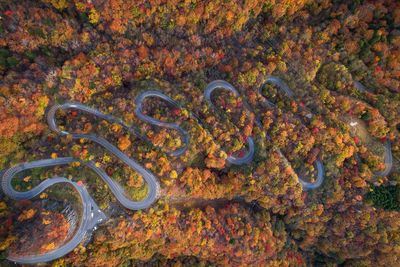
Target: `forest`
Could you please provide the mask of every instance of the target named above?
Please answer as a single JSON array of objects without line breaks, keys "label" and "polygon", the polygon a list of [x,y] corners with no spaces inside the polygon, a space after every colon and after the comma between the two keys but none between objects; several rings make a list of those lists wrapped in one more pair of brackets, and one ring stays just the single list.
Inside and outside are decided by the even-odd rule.
[{"label": "forest", "polygon": [[[38,255],[54,255],[43,266],[400,266],[400,2],[393,0],[270,0],[36,0],[2,0],[0,8],[0,266],[23,265]],[[71,249],[59,255],[54,252],[76,241]],[[35,191],[50,180],[57,184]]]}]

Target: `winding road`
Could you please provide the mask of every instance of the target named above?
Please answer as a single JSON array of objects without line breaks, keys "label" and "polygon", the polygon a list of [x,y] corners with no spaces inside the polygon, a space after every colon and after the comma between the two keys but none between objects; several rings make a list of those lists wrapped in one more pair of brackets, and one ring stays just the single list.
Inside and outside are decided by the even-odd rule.
[{"label": "winding road", "polygon": [[[105,139],[94,134],[87,134],[67,133],[69,132],[59,130],[56,123],[55,116],[56,111],[60,109],[64,110],[71,109],[76,109],[101,118],[110,122],[117,123],[132,132],[131,128],[126,125],[125,123],[111,115],[107,115],[81,104],[68,102],[61,105],[54,105],[49,111],[47,117],[49,128],[60,135],[70,135],[74,139],[81,139],[81,138],[90,140],[98,144],[114,155],[140,174],[148,185],[149,189],[147,196],[142,201],[132,201],[125,196],[124,191],[121,186],[106,174],[102,169],[96,168],[97,169],[92,168],[108,185],[115,196],[122,205],[127,208],[133,210],[138,210],[147,208],[158,198],[160,187],[158,180],[153,174],[138,163],[129,157],[120,150]],[[94,164],[92,161],[90,165]]]},{"label": "winding road", "polygon": [[177,124],[175,123],[164,122],[156,119],[150,116],[143,114],[143,101],[147,98],[152,97],[156,97],[161,99],[165,101],[176,108],[180,108],[180,105],[175,101],[161,92],[154,90],[150,90],[142,93],[136,97],[135,102],[136,106],[135,111],[136,116],[143,121],[156,126],[163,127],[175,130],[179,132],[183,140],[184,145],[176,150],[167,152],[169,155],[177,157],[181,156],[187,149],[189,144],[190,138],[188,133]]},{"label": "winding road", "polygon": [[[117,123],[125,129],[139,137],[143,138],[133,127],[129,126],[120,119],[79,103],[68,102],[52,106],[47,113],[47,121],[50,129],[62,136],[68,135],[75,139],[85,139],[95,142],[114,155],[140,174],[148,185],[148,195],[142,201],[133,201],[127,197],[122,187],[92,161],[84,161],[70,157],[40,160],[18,164],[0,173],[2,190],[9,197],[16,200],[31,199],[55,184],[69,184],[78,192],[83,206],[81,221],[74,235],[65,244],[50,252],[40,255],[17,257],[7,257],[11,261],[23,264],[32,264],[51,261],[63,256],[73,250],[85,237],[87,233],[106,218],[105,214],[100,210],[84,186],[64,177],[52,177],[42,182],[31,190],[23,192],[16,191],[12,185],[13,178],[19,173],[28,169],[65,165],[78,161],[96,173],[108,186],[119,202],[126,208],[132,210],[139,210],[147,208],[155,202],[159,195],[160,185],[157,179],[151,172],[129,157],[105,139],[95,134],[72,133],[58,129],[56,118],[56,111],[63,110],[75,109],[113,123]],[[136,104],[135,113],[139,119],[156,126],[169,128],[178,131],[183,140],[183,146],[173,151],[168,151],[167,154],[178,158],[187,150],[190,140],[189,134],[176,123],[164,122],[147,115],[143,114],[143,101],[149,97],[157,97],[177,108],[182,108],[179,104],[161,92],[154,90],[150,90],[142,93],[136,97]],[[217,80],[208,84],[204,92],[204,98],[213,109],[217,109],[212,100],[212,93],[217,89],[226,89],[239,98],[239,92],[227,81]],[[246,141],[248,152],[242,157],[228,156],[227,161],[232,164],[239,165],[248,164],[253,160],[255,149],[253,138],[249,136]],[[321,161],[316,161],[318,176],[315,183],[308,183],[299,176],[299,180],[304,190],[316,189],[322,184],[324,177],[324,169]],[[248,104],[244,102],[247,111],[254,113]],[[291,91],[283,86],[283,90],[291,97]],[[260,120],[256,118],[257,127],[262,127]],[[196,115],[192,114],[199,123],[203,124]],[[281,156],[290,164],[282,153],[278,150]]]},{"label": "winding road", "polygon": [[[207,102],[214,108],[216,108],[212,102],[211,97],[213,91],[217,89],[224,89],[232,93],[238,97],[240,96],[239,92],[229,83],[225,81],[221,80],[217,80],[208,84],[205,91],[204,95]],[[320,160],[315,160],[315,166],[317,169],[317,178],[314,183],[306,182],[303,178],[298,175],[299,181],[302,186],[304,190],[309,190],[316,189],[321,186],[324,180],[324,166]],[[280,78],[273,76],[269,76],[266,80],[266,82],[272,82],[277,85],[290,97],[293,97],[293,93],[290,89]],[[253,139],[249,136],[250,143],[248,146],[249,150],[243,159],[242,158],[242,164],[247,163],[251,161],[254,155],[254,144]],[[251,109],[248,103],[243,100],[244,107],[246,108],[248,112],[255,114]],[[255,115],[256,120],[255,121],[257,126],[261,129],[263,128],[260,119]],[[282,152],[278,149],[278,153],[283,157],[286,162],[290,165],[289,160],[284,156]],[[268,140],[271,140],[271,137],[266,133]],[[265,100],[272,104],[272,103],[266,99]],[[262,95],[260,88],[260,95]]]},{"label": "winding road", "polygon": [[[391,142],[387,139],[384,144],[383,143],[385,153],[384,157],[384,161],[385,169],[381,171],[375,172],[374,174],[378,176],[384,177],[390,174],[391,171],[393,166],[393,159],[391,147]],[[364,93],[369,92],[369,91],[363,84],[358,81],[354,81],[354,86],[359,92]]]},{"label": "winding road", "polygon": [[[1,185],[4,193],[10,197],[17,200],[30,199],[38,195],[50,187],[56,184],[70,184],[78,193],[82,202],[82,207],[81,222],[73,237],[63,245],[56,249],[45,254],[21,257],[9,256],[8,260],[22,264],[33,264],[43,262],[47,262],[59,258],[73,250],[85,238],[87,231],[95,227],[95,225],[106,219],[105,215],[98,207],[84,187],[64,177],[54,177],[41,182],[39,185],[28,191],[22,192],[15,191],[12,186],[12,179],[19,173],[25,170],[42,167],[49,167],[59,165],[65,165],[76,161],[77,160],[71,157],[65,157],[67,158],[48,159],[18,164],[10,168],[3,173],[2,178]],[[89,168],[98,168],[94,165]]]},{"label": "winding road", "polygon": [[[208,84],[204,92],[204,97],[210,107],[211,107],[215,110],[217,109],[213,103],[212,100],[212,93],[217,89],[224,89],[228,91],[233,93],[236,97],[240,96],[238,91],[230,84],[228,82],[221,80],[216,80]],[[232,164],[237,165],[241,165],[250,163],[253,159],[255,151],[254,141],[252,137],[247,137],[246,141],[248,150],[242,157],[237,157],[232,155],[228,156],[227,161]]]},{"label": "winding road", "polygon": [[117,123],[129,131],[134,131],[119,119],[109,115],[104,114],[99,111],[78,103],[67,102],[61,105],[56,105],[51,108],[47,115],[47,119],[50,129],[61,135],[70,135],[74,139],[88,139],[100,145],[142,175],[149,187],[148,195],[142,201],[133,201],[125,196],[123,188],[101,169],[97,167],[93,161],[86,162],[70,157],[40,160],[16,165],[6,170],[2,175],[1,187],[4,193],[11,198],[16,200],[31,199],[50,187],[56,184],[65,183],[72,185],[79,194],[81,199],[83,208],[80,225],[72,238],[63,245],[52,251],[42,255],[38,255],[22,257],[8,257],[9,261],[17,262],[21,264],[32,264],[51,261],[60,257],[72,251],[85,237],[86,233],[106,218],[104,214],[98,207],[84,187],[64,177],[54,177],[47,179],[31,190],[24,192],[15,191],[12,185],[12,180],[14,176],[23,171],[28,169],[69,164],[78,161],[83,165],[91,169],[107,184],[114,195],[121,204],[128,209],[135,210],[139,210],[147,208],[158,198],[160,187],[159,182],[153,174],[138,163],[127,156],[120,150],[103,138],[93,134],[84,134],[70,133],[59,130],[56,123],[55,116],[57,110],[77,109],[101,118],[110,122]]},{"label": "winding road", "polygon": [[[317,170],[317,176],[316,181],[312,183],[308,182],[306,182],[303,178],[299,176],[299,181],[302,185],[304,190],[312,190],[317,188],[321,186],[324,180],[324,175],[325,175],[323,163],[319,160],[317,159],[314,164]],[[295,95],[294,93],[286,83],[280,78],[276,76],[268,76],[263,84],[270,83],[277,86],[284,94],[291,99],[293,99]],[[262,90],[263,86],[262,85],[259,89],[258,93],[264,98],[266,106],[271,107],[271,108],[275,107],[275,104],[270,101],[263,95]],[[307,110],[310,117],[306,117],[309,118],[313,116],[313,114],[309,111]]]}]

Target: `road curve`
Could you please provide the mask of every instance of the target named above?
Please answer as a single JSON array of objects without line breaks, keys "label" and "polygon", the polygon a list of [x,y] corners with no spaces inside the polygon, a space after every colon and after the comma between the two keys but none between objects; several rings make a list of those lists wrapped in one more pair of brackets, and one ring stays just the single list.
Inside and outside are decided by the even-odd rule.
[{"label": "road curve", "polygon": [[[227,90],[231,92],[236,96],[239,97],[239,93],[232,85],[225,81],[221,80],[215,80],[208,84],[204,92],[204,97],[209,106],[215,110],[217,109],[212,101],[212,93],[217,89],[223,89]],[[249,136],[246,140],[247,145],[248,149],[246,153],[246,154],[241,157],[236,157],[232,155],[228,156],[227,161],[232,164],[237,165],[242,165],[250,163],[253,159],[255,151],[255,147],[253,138]]]},{"label": "road curve", "polygon": [[100,210],[87,191],[84,186],[78,184],[64,177],[53,177],[42,182],[31,190],[23,192],[16,191],[12,186],[12,179],[19,173],[25,170],[35,168],[69,164],[77,160],[71,157],[65,157],[67,158],[48,159],[18,164],[6,170],[2,176],[1,186],[4,193],[8,196],[16,200],[31,199],[55,184],[70,184],[78,193],[82,202],[82,207],[81,222],[73,237],[60,247],[50,252],[41,255],[25,256],[21,257],[9,256],[8,260],[22,264],[32,264],[51,261],[63,256],[73,250],[85,237],[86,233],[106,218],[105,214]]},{"label": "road curve", "polygon": [[114,155],[140,174],[148,185],[149,191],[145,199],[138,201],[133,201],[126,197],[123,190],[119,184],[106,174],[103,170],[98,168],[93,168],[94,162],[89,162],[90,167],[108,184],[112,192],[121,204],[125,207],[132,210],[138,210],[148,208],[157,198],[159,194],[160,186],[156,177],[149,171],[143,167],[105,139],[94,134],[85,134],[69,133],[65,131],[61,131],[57,126],[55,119],[55,112],[60,109],[64,110],[71,109],[75,109],[94,115],[110,122],[117,123],[129,130],[132,129],[125,124],[125,123],[111,115],[104,114],[97,110],[78,103],[69,102],[59,105],[54,105],[48,112],[47,117],[49,128],[60,135],[70,135],[74,139],[81,139],[81,138],[90,140],[98,144]]},{"label": "road curve", "polygon": [[54,105],[49,111],[47,115],[47,119],[50,129],[61,135],[71,135],[73,139],[79,139],[84,138],[97,143],[142,175],[149,187],[149,192],[145,199],[138,201],[133,201],[125,196],[124,191],[120,185],[116,182],[101,169],[97,167],[93,161],[86,162],[70,157],[52,159],[48,159],[18,164],[8,169],[2,173],[1,186],[4,193],[11,198],[18,200],[33,198],[48,188],[56,184],[63,183],[67,183],[73,186],[79,194],[82,202],[83,209],[81,223],[74,236],[65,244],[53,251],[40,255],[27,256],[19,258],[10,256],[7,258],[11,261],[22,264],[32,264],[51,261],[68,253],[74,249],[84,238],[88,230],[91,230],[98,223],[105,219],[105,215],[98,207],[84,187],[64,177],[53,177],[42,182],[34,188],[25,192],[19,192],[14,189],[11,182],[15,175],[24,170],[41,167],[48,167],[67,164],[78,161],[83,165],[91,169],[106,182],[112,192],[120,203],[125,207],[132,210],[138,210],[148,208],[158,198],[160,187],[158,181],[152,173],[144,168],[106,140],[93,134],[77,134],[59,130],[55,120],[55,114],[57,110],[77,109],[101,118],[110,122],[117,123],[126,129],[132,131],[123,121],[110,115],[107,115],[81,104],[68,102],[61,105]]},{"label": "road curve", "polygon": [[391,171],[393,166],[393,159],[391,147],[391,142],[388,140],[386,140],[386,141],[384,144],[385,153],[384,160],[385,169],[381,171],[375,172],[375,175],[379,176],[384,177],[390,174]]},{"label": "road curve", "polygon": [[[317,170],[317,177],[316,181],[312,183],[308,182],[306,182],[303,178],[299,176],[299,181],[302,185],[304,190],[310,190],[315,189],[321,186],[323,182],[325,173],[324,171],[324,167],[323,163],[319,160],[317,159],[314,164],[314,168],[315,166]],[[291,99],[293,99],[295,95],[294,93],[286,83],[280,78],[276,76],[268,76],[265,81],[263,85],[267,84],[265,83],[270,83],[277,86],[284,93]],[[262,96],[265,101],[265,103],[267,106],[272,108],[276,105],[270,101],[262,95],[262,90],[263,86],[261,86],[258,91],[261,97]],[[312,116],[312,114],[310,111],[310,115]]]},{"label": "road curve", "polygon": [[[135,130],[120,119],[79,103],[67,102],[63,104],[52,106],[47,114],[47,121],[50,129],[60,135],[69,135],[74,139],[88,139],[100,145],[142,175],[149,187],[149,191],[145,199],[138,201],[133,201],[125,196],[124,191],[121,186],[91,161],[86,162],[70,157],[40,160],[18,164],[0,173],[2,190],[9,197],[17,200],[33,198],[48,188],[56,184],[65,183],[72,185],[79,194],[83,206],[81,223],[74,236],[67,242],[55,250],[41,255],[36,255],[17,258],[9,256],[8,260],[24,264],[32,264],[54,260],[72,251],[85,237],[86,233],[106,218],[104,214],[98,207],[87,191],[85,187],[63,177],[52,177],[42,182],[31,190],[24,192],[16,191],[12,186],[12,180],[16,174],[28,169],[70,164],[77,161],[94,171],[108,186],[119,202],[125,207],[132,210],[138,210],[148,208],[159,197],[160,186],[158,181],[154,175],[105,139],[94,134],[85,134],[71,133],[59,129],[56,122],[55,115],[58,110],[76,109],[111,122],[119,124],[125,129],[139,137],[141,137]],[[135,112],[139,119],[154,125],[177,130],[181,135],[184,142],[184,146],[174,151],[166,152],[172,156],[178,157],[186,151],[190,140],[189,134],[176,123],[163,122],[142,113],[142,103],[146,97],[159,97],[175,107],[180,108],[179,104],[161,92],[150,90],[142,93],[136,99],[136,107]],[[217,80],[208,84],[204,92],[205,99],[212,108],[216,109],[211,97],[214,90],[223,89],[230,91],[236,96],[240,96],[239,92],[227,81]],[[246,139],[248,151],[243,157],[230,156],[226,159],[230,164],[240,165],[247,164],[252,161],[255,151],[255,146],[252,136]],[[318,188],[324,180],[324,170],[323,165],[320,161],[316,161],[318,176],[316,182],[309,183],[298,177],[304,190],[310,190]],[[269,79],[281,87],[289,97],[294,96],[290,89],[277,76]],[[256,117],[256,124],[261,128],[261,121]],[[244,105],[249,111],[254,113],[245,101]],[[387,143],[386,148],[391,154],[390,143]],[[278,150],[281,156],[290,164],[282,153]],[[200,122],[198,117],[192,114]]]},{"label": "road curve", "polygon": [[[393,159],[391,147],[391,142],[387,139],[383,145],[385,150],[384,161],[385,169],[381,171],[375,172],[374,174],[378,176],[384,177],[390,174],[391,171],[393,166]],[[354,81],[354,86],[359,92],[364,93],[369,92],[369,91],[363,84],[358,81]]]},{"label": "road curve", "polygon": [[150,116],[143,114],[143,102],[146,98],[151,97],[156,97],[161,99],[165,101],[176,108],[180,108],[180,105],[175,101],[166,95],[159,91],[155,90],[149,90],[142,93],[136,97],[135,102],[136,106],[135,111],[136,116],[143,121],[156,126],[163,127],[175,130],[179,132],[182,138],[184,146],[175,150],[166,152],[168,154],[172,156],[178,157],[182,155],[187,149],[189,144],[190,138],[188,133],[177,124],[175,123],[164,122],[156,119]]}]

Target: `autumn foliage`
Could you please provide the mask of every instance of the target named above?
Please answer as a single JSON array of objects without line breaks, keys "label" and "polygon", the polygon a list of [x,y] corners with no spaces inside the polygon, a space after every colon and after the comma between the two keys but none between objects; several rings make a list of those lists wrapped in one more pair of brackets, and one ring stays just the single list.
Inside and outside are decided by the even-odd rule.
[{"label": "autumn foliage", "polygon": [[[133,211],[122,209],[106,185],[78,161],[66,167],[32,171],[14,182],[15,189],[23,191],[54,175],[65,176],[86,187],[98,205],[109,217],[88,239],[69,254],[53,262],[52,266],[117,266],[154,264],[244,266],[397,266],[400,260],[399,186],[400,178],[400,3],[392,0],[332,1],[278,0],[274,1],[166,0],[132,1],[114,0],[98,1],[66,0],[18,1],[5,0],[0,5],[0,171],[20,162],[67,156],[93,162],[120,184],[130,199],[142,199],[148,191],[143,178],[101,147],[85,139],[73,140],[68,136],[60,137],[48,129],[45,115],[49,104],[77,101],[123,120],[131,129],[73,110],[57,113],[57,120],[62,130],[78,133],[93,133],[104,138],[156,175],[161,185],[160,198],[150,209]],[[21,253],[43,253],[59,246],[74,226],[60,210],[42,207],[59,199],[66,201],[77,194],[51,189],[29,202],[13,201],[0,193],[0,265],[7,264],[6,256]],[[167,152],[181,147],[184,141],[176,131],[143,123],[135,114],[135,99],[142,91],[158,89],[179,103],[180,108],[173,107],[152,97],[144,103],[144,113],[159,120],[176,123],[191,135],[187,150],[181,157],[171,157]],[[203,95],[206,84],[221,78],[235,86],[240,96],[218,90],[213,96],[214,108],[207,104]],[[227,157],[246,153],[246,139],[252,136],[257,147],[253,161],[245,166],[229,165]],[[298,178],[315,182],[317,159],[324,163],[325,181],[317,190],[304,191]],[[375,175],[385,168],[384,145],[388,140],[391,145],[394,166],[388,176]],[[290,97],[276,86],[264,83],[268,75],[278,76],[292,89],[294,96]],[[32,235],[25,230],[37,229]]]}]

